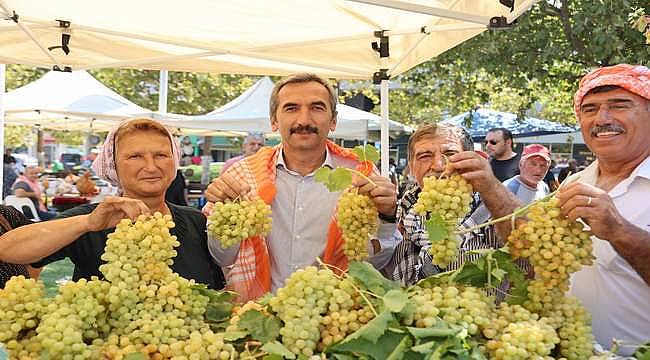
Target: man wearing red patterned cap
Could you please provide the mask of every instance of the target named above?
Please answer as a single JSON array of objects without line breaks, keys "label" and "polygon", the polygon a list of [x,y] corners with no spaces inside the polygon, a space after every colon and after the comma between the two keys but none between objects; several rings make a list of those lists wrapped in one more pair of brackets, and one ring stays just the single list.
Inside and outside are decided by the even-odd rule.
[{"label": "man wearing red patterned cap", "polygon": [[650,203],[650,113],[650,69],[645,67],[622,64],[592,71],[582,79],[574,100],[574,108],[586,144],[596,156],[597,160],[581,172],[574,176],[574,181],[563,187],[558,196],[563,213],[571,219],[581,218],[591,227],[595,260],[593,266],[586,266],[572,277],[571,292],[581,300],[593,317],[593,331],[597,341],[609,349],[613,339],[621,340],[620,353],[627,356],[633,353],[636,346],[650,340]]}]

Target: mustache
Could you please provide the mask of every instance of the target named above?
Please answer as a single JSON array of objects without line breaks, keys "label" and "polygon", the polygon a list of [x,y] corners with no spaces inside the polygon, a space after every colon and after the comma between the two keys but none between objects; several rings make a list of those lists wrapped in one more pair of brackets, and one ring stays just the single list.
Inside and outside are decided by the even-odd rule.
[{"label": "mustache", "polygon": [[290,134],[293,134],[298,132],[302,133],[304,132],[318,134],[318,128],[314,127],[310,125],[299,125],[290,129]]},{"label": "mustache", "polygon": [[601,126],[597,125],[591,128],[590,133],[591,136],[595,136],[600,133],[603,132],[613,132],[624,133],[625,129],[618,125],[614,124],[606,124],[608,125],[603,125]]}]

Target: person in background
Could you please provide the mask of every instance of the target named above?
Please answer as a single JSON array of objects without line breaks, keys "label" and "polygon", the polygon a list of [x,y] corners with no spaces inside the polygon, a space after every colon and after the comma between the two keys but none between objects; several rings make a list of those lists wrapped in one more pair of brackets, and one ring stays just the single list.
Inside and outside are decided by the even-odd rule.
[{"label": "person in background", "polygon": [[518,174],[519,172],[519,155],[513,151],[513,139],[512,134],[507,128],[494,128],[489,130],[485,138],[484,143],[486,151],[490,157],[490,164],[493,172],[497,179],[502,182]]},{"label": "person in background", "polygon": [[82,162],[81,167],[81,168],[90,170],[92,165],[92,164],[96,158],[99,151],[97,148],[93,148],[86,157],[84,161]]},{"label": "person in background", "polygon": [[576,174],[578,171],[578,165],[577,160],[572,158],[572,159],[568,160],[568,166],[566,167],[561,169],[558,175],[558,182],[561,184],[569,175]]},{"label": "person in background", "polygon": [[[328,81],[314,74],[303,73],[290,76],[276,83],[271,95],[269,108],[272,129],[280,133],[282,140],[278,146],[264,147],[254,154],[237,162],[209,185],[206,195],[210,202],[203,211],[209,212],[212,203],[244,196],[251,197],[260,195],[272,208],[272,229],[267,237],[252,237],[230,248],[222,248],[218,240],[209,241],[211,253],[218,262],[229,267],[227,287],[239,293],[242,300],[254,299],[283,286],[285,279],[297,270],[315,264],[318,256],[324,262],[342,269],[347,269],[348,259],[343,252],[341,232],[335,220],[335,211],[341,191],[331,192],[322,184],[315,180],[315,172],[322,167],[333,168],[340,167],[353,168],[363,165],[352,151],[340,147],[328,139],[328,133],[336,129],[336,93]],[[388,179],[377,174],[377,169],[373,167],[369,179],[357,178],[353,183],[359,193],[367,195],[377,207],[380,223],[377,238],[368,241],[370,260],[378,268],[383,267],[377,261],[389,259],[395,226],[394,222],[396,199],[395,187]]]},{"label": "person in background", "polygon": [[543,180],[546,184],[551,192],[555,191],[559,186],[559,182],[557,180],[553,171],[553,170],[556,166],[556,164],[555,160],[551,159],[550,165],[548,170]]},{"label": "person in background", "polygon": [[43,201],[41,188],[39,182],[40,168],[37,166],[27,166],[24,175],[20,175],[13,186],[14,196],[28,198],[33,202],[39,218],[43,221],[52,220],[56,215],[56,213],[48,211]]},{"label": "person in background", "polygon": [[594,262],[572,275],[570,293],[579,298],[592,316],[592,329],[598,343],[609,349],[614,338],[622,342],[619,348],[619,355],[631,356],[636,347],[650,339],[650,241],[650,152],[650,69],[640,65],[619,64],[594,70],[584,76],[574,97],[574,109],[586,145],[597,158],[586,169],[570,177],[557,194],[562,213],[571,220],[580,219],[589,225],[592,234]]},{"label": "person in background", "polygon": [[224,174],[226,170],[236,162],[248,156],[255,154],[258,150],[264,146],[265,141],[263,133],[255,132],[250,132],[245,138],[242,144],[243,154],[232,158],[226,161],[223,166],[221,170],[221,174]]},{"label": "person in background", "polygon": [[31,264],[36,268],[68,257],[74,265],[73,280],[89,279],[93,276],[104,277],[99,270],[108,236],[119,222],[126,218],[134,220],[141,214],[147,215],[157,212],[172,216],[175,226],[169,230],[179,242],[171,269],[186,279],[192,279],[214,289],[223,288],[223,275],[218,264],[213,261],[207,248],[206,219],[199,210],[166,202],[164,198],[165,192],[174,178],[179,164],[180,151],[170,132],[161,124],[152,119],[137,118],[124,121],[109,131],[106,142],[92,167],[99,177],[109,182],[121,190],[121,197],[105,197],[100,203],[80,205],[64,212],[55,220],[27,225],[11,230],[0,237],[0,261],[21,264]]},{"label": "person in background", "polygon": [[3,199],[12,194],[12,189],[13,185],[18,177],[16,170],[16,159],[12,156],[4,153],[3,160]]},{"label": "person in background", "polygon": [[183,166],[190,165],[192,162],[192,158],[194,155],[195,150],[194,149],[194,145],[193,145],[189,136],[184,136],[181,142],[181,153],[182,151],[181,164]]},{"label": "person in background", "polygon": [[[532,144],[525,146],[519,163],[519,174],[503,182],[506,188],[512,192],[524,206],[544,197],[550,193],[550,189],[544,180],[545,176],[549,171],[551,160],[551,155],[549,150],[544,146],[540,144]],[[481,224],[489,220],[492,216],[483,202],[472,214],[470,217],[474,223]]]}]

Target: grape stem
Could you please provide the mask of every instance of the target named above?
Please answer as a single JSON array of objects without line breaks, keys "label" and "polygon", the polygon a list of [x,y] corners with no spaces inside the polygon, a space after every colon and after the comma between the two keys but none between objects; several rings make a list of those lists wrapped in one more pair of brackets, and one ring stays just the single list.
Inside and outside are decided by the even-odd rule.
[{"label": "grape stem", "polygon": [[[355,282],[350,281],[351,286],[355,289],[368,305],[376,318],[378,314],[376,310],[370,301],[365,295],[365,291],[363,291],[353,283]],[[336,270],[341,274],[345,274],[345,271],[333,265],[323,262],[318,256],[316,259],[319,264],[324,267]],[[345,278],[343,275],[339,275],[334,271],[334,275],[341,280]],[[379,297],[372,293],[368,293],[376,297]]]},{"label": "grape stem", "polygon": [[347,168],[345,169],[357,175],[366,180],[375,187],[378,187],[378,185],[363,173],[354,169],[351,169]]},{"label": "grape stem", "polygon": [[510,220],[514,223],[515,218],[523,216],[527,212],[529,208],[539,203],[547,200],[553,197],[559,191],[559,187],[557,190],[549,194],[542,198],[531,203],[527,205],[517,209],[512,213],[490,221],[468,228],[456,231],[455,234],[462,234],[469,233],[487,226],[499,223],[505,221]]}]

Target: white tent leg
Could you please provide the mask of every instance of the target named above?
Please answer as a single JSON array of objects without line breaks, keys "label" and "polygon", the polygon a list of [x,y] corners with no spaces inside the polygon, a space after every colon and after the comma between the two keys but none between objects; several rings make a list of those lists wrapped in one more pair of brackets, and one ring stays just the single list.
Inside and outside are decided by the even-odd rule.
[{"label": "white tent leg", "polygon": [[388,121],[389,109],[389,80],[382,80],[380,87],[381,120],[381,172],[382,176],[388,177],[389,173],[389,125]]},{"label": "white tent leg", "polygon": [[168,113],[167,112],[168,88],[168,70],[161,70],[160,73],[159,88],[159,92],[158,111],[162,114]]},{"label": "white tent leg", "polygon": [[[5,80],[6,64],[0,64],[0,149],[3,149],[3,155],[4,153],[4,146],[5,148],[4,139],[5,113],[4,101],[5,93]],[[3,188],[3,182],[4,176],[3,172],[4,166],[0,168],[0,189]],[[4,194],[0,194],[0,196],[4,201],[3,195]]]}]

